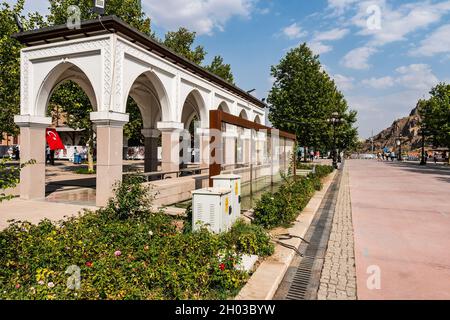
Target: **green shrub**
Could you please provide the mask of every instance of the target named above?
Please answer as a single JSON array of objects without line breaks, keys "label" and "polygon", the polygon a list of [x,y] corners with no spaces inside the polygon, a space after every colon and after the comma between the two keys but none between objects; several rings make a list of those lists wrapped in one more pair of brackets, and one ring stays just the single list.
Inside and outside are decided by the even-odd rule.
[{"label": "green shrub", "polygon": [[152,199],[150,195],[150,188],[142,183],[146,180],[139,176],[127,175],[123,181],[115,184],[114,191],[115,196],[109,200],[107,207],[103,212],[111,218],[116,218],[121,220],[147,213],[151,210]]},{"label": "green shrub", "polygon": [[298,177],[295,179],[291,177],[284,177],[284,182],[276,193],[267,193],[262,195],[261,199],[257,202],[254,213],[255,219],[255,223],[265,228],[270,229],[282,226],[286,227],[292,224],[300,213],[308,203],[315,192],[321,190],[323,186],[320,179],[326,176],[334,170],[331,166],[316,166],[315,173],[308,174],[308,177]]},{"label": "green shrub", "polygon": [[22,163],[20,166],[8,165],[9,161],[5,159],[1,159],[0,162],[0,202],[10,200],[15,197],[11,195],[6,195],[5,190],[16,187],[20,181],[20,171],[26,166],[35,164],[36,162],[35,160],[31,160],[25,163]]},{"label": "green shrub", "polygon": [[316,174],[319,178],[323,178],[330,174],[334,171],[334,168],[332,166],[324,165],[317,165],[315,168],[315,176]]},{"label": "green shrub", "polygon": [[238,220],[233,226],[229,232],[222,235],[222,239],[227,245],[235,248],[237,252],[244,254],[248,254],[262,256],[269,256],[273,254],[274,250],[274,245],[270,241],[270,235],[260,226],[253,224],[248,224],[242,220]]},{"label": "green shrub", "polygon": [[[232,256],[236,264],[240,257],[232,253],[232,246],[224,242],[220,236],[214,235],[204,230],[195,233],[185,234],[176,233],[172,218],[162,214],[151,214],[125,220],[111,219],[95,212],[86,212],[83,216],[72,218],[56,225],[46,220],[35,226],[28,223],[16,223],[0,233],[0,299],[173,299],[221,299],[234,295],[245,283],[248,276],[245,272],[235,270],[227,259]],[[81,269],[81,290],[69,290],[66,285],[69,275],[65,274],[67,268],[74,265]],[[219,252],[225,252],[224,257],[220,257]]]},{"label": "green shrub", "polygon": [[183,233],[191,233],[192,231],[192,224],[193,214],[192,207],[192,203],[190,203],[186,209],[186,217],[183,228]]}]

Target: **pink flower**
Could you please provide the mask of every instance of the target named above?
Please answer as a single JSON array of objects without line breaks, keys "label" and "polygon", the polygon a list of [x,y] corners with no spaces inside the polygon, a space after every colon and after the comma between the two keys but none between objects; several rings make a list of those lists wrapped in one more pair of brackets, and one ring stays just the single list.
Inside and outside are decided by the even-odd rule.
[{"label": "pink flower", "polygon": [[22,286],[20,284],[16,284],[15,287],[17,289],[18,289]]},{"label": "pink flower", "polygon": [[219,266],[220,270],[223,271],[225,270],[225,264],[223,263],[222,262]]},{"label": "pink flower", "polygon": [[92,267],[93,266],[93,262],[89,261],[84,264],[88,267]]},{"label": "pink flower", "polygon": [[115,251],[114,255],[117,257],[121,256],[122,255],[121,251],[117,250],[119,251]]}]

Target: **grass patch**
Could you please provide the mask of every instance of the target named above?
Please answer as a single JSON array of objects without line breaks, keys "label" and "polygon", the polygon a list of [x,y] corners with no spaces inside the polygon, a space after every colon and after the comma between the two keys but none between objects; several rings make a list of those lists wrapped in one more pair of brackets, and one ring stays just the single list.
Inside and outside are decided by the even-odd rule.
[{"label": "grass patch", "polygon": [[79,168],[74,171],[76,174],[85,175],[92,175],[96,174],[96,171],[94,170],[90,170],[87,168]]}]

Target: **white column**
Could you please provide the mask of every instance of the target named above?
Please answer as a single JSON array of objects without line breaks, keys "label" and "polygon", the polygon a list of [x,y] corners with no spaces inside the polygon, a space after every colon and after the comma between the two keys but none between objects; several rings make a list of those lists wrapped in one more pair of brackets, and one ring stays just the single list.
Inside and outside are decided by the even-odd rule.
[{"label": "white column", "polygon": [[184,127],[182,123],[172,122],[158,122],[157,128],[161,131],[162,137],[162,172],[178,171],[180,163],[180,134]]},{"label": "white column", "polygon": [[31,160],[35,162],[24,167],[20,173],[20,195],[21,199],[28,200],[45,199],[45,165],[46,128],[50,126],[52,119],[48,117],[22,116],[15,116],[15,122],[20,128],[20,162],[22,164]]},{"label": "white column", "polygon": [[148,128],[142,130],[142,134],[145,140],[145,162],[144,167],[145,172],[158,172],[158,165],[159,161],[158,156],[158,150],[159,138],[161,134],[159,130]]},{"label": "white column", "polygon": [[97,173],[96,190],[96,206],[103,206],[107,205],[109,198],[113,196],[113,189],[115,184],[122,181],[123,167],[123,127],[129,120],[128,114],[115,113],[111,112],[95,112],[91,114],[91,120],[96,127],[97,147],[97,162],[96,169]]}]

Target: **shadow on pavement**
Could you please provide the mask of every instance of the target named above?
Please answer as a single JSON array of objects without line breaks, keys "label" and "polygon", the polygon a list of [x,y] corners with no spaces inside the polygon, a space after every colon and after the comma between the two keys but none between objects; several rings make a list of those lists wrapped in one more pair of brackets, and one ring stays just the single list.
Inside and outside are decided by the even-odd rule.
[{"label": "shadow on pavement", "polygon": [[450,167],[443,165],[427,164],[426,166],[422,166],[418,163],[410,163],[402,162],[404,163],[396,162],[385,163],[388,165],[394,167],[400,168],[407,171],[416,173],[434,175],[441,177],[437,177],[438,180],[450,183]]},{"label": "shadow on pavement", "polygon": [[73,180],[65,180],[61,181],[49,182],[46,186],[46,194],[47,196],[55,192],[63,190],[67,190],[67,187],[71,187],[72,190],[82,188],[95,188],[96,186],[96,178],[94,177],[92,178],[81,179]]}]

